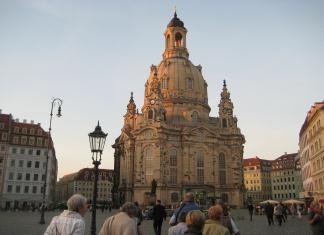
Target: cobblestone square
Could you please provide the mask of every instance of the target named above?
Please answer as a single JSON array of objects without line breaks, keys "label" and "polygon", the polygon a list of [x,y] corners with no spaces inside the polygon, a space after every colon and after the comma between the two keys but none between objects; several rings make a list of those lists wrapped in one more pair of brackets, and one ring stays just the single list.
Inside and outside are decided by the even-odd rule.
[{"label": "cobblestone square", "polygon": [[[312,235],[305,216],[301,219],[289,217],[287,222],[280,227],[277,225],[271,227],[267,225],[266,217],[257,215],[253,217],[253,221],[251,223],[248,219],[248,215],[247,210],[233,210],[232,214],[238,225],[242,235],[268,235],[272,234],[289,235]],[[10,212],[0,211],[0,235],[36,235],[43,234],[46,228],[51,221],[52,217],[60,213],[59,211],[53,212],[46,212],[45,217],[46,224],[42,225],[38,224],[41,215],[37,212]],[[111,211],[113,213],[97,211],[97,232],[99,231],[105,219],[118,211]],[[152,224],[152,220],[147,220],[143,221],[144,235],[154,235]],[[86,234],[90,234],[91,214],[89,211],[86,215]],[[170,226],[164,221],[162,232],[163,235],[167,235],[167,231]]]}]

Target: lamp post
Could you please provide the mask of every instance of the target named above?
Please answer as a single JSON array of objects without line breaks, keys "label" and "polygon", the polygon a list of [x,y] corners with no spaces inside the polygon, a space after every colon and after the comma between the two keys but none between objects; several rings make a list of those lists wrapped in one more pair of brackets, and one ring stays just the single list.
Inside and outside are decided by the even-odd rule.
[{"label": "lamp post", "polygon": [[48,136],[47,150],[46,157],[45,176],[43,190],[41,212],[41,217],[39,223],[41,224],[45,224],[45,218],[44,218],[46,199],[46,190],[47,182],[48,166],[49,152],[51,144],[51,128],[53,113],[53,109],[56,103],[58,104],[58,108],[57,117],[61,117],[62,116],[61,112],[61,108],[63,101],[62,99],[58,98],[54,98],[51,103],[50,122]]},{"label": "lamp post", "polygon": [[107,134],[103,132],[100,126],[98,120],[98,123],[94,131],[88,134],[89,138],[90,146],[92,154],[92,159],[94,167],[95,173],[95,177],[93,190],[92,211],[91,234],[92,235],[96,235],[96,211],[97,191],[98,171],[98,167],[101,163],[101,157],[104,147]]}]

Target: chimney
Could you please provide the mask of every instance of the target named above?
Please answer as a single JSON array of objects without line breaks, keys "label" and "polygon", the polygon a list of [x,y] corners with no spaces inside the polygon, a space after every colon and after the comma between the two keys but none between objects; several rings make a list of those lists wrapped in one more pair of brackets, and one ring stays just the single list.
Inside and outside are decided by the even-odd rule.
[{"label": "chimney", "polygon": [[27,120],[25,119],[23,119],[23,123],[27,123]]},{"label": "chimney", "polygon": [[19,123],[19,119],[17,118],[16,117],[15,122]]},{"label": "chimney", "polygon": [[36,124],[40,126],[41,124],[42,123],[38,123]]},{"label": "chimney", "polygon": [[30,120],[32,121],[29,123],[34,124],[34,120]]},{"label": "chimney", "polygon": [[287,152],[285,152],[285,155],[287,155]]}]

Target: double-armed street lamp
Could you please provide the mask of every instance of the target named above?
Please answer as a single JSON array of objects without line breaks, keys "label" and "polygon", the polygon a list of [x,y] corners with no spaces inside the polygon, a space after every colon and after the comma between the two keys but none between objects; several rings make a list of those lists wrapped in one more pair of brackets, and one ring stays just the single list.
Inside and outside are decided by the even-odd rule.
[{"label": "double-armed street lamp", "polygon": [[88,134],[89,138],[90,146],[92,154],[92,159],[94,167],[95,176],[94,183],[93,191],[92,208],[92,214],[91,231],[91,235],[96,235],[96,211],[97,191],[98,172],[98,168],[101,163],[101,157],[104,147],[106,139],[108,132],[107,134],[103,132],[100,126],[98,120],[98,123],[94,131]]},{"label": "double-armed street lamp", "polygon": [[44,215],[45,211],[46,199],[46,190],[47,182],[48,166],[49,152],[51,144],[51,128],[53,113],[53,109],[56,103],[57,105],[58,103],[58,108],[57,117],[61,117],[62,116],[61,111],[61,107],[63,103],[63,100],[59,98],[54,98],[51,103],[50,121],[49,128],[47,146],[46,158],[45,167],[45,174],[43,190],[41,212],[41,217],[39,223],[41,224],[45,224],[45,220]]}]

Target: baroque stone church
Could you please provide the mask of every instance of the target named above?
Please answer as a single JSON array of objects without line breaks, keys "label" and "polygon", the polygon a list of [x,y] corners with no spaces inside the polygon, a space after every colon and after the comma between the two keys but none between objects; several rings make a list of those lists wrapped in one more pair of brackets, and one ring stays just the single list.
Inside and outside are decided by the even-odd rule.
[{"label": "baroque stone church", "polygon": [[233,104],[225,81],[224,80],[220,98],[218,117],[210,117],[211,108],[208,103],[207,84],[202,75],[202,66],[193,64],[189,59],[189,55],[186,45],[187,30],[182,22],[175,13],[164,34],[165,40],[165,48],[162,61],[157,65],[151,65],[149,77],[145,84],[144,103],[139,113],[132,93],[124,117],[124,124],[120,135],[113,146],[115,150],[115,175],[113,192],[114,200],[120,204],[126,201],[137,201],[141,204],[148,204],[149,197],[153,194],[165,204],[178,204],[185,192],[192,191],[200,205],[207,205],[218,199],[234,205],[242,205],[243,201],[243,146],[245,139],[237,125],[237,119],[233,114]]}]

